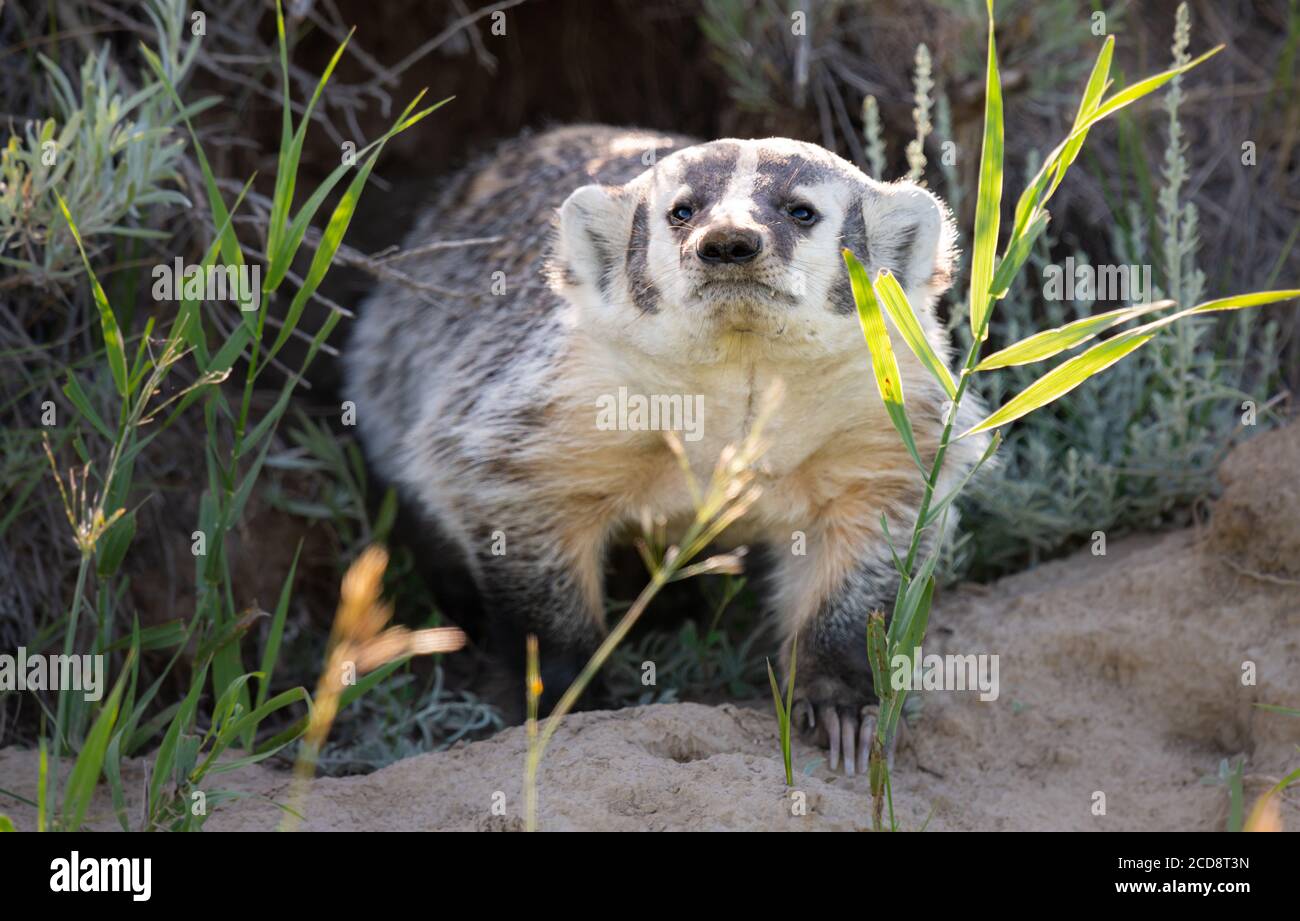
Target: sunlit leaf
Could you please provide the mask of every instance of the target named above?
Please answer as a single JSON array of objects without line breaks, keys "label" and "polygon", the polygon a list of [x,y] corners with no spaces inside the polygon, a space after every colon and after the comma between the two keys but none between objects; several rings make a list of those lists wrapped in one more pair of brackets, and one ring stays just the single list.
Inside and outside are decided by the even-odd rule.
[{"label": "sunlit leaf", "polygon": [[919,320],[899,283],[892,273],[885,269],[878,274],[875,286],[878,297],[911,350],[932,375],[943,387],[950,398],[955,398],[957,389],[949,370],[934,351],[921,326]]},{"label": "sunlit leaf", "polygon": [[977,198],[969,298],[971,331],[976,340],[981,341],[987,337],[988,319],[992,304],[990,289],[992,284],[995,252],[998,240],[1003,176],[1003,107],[997,58],[992,0],[989,0],[986,84],[983,137]]},{"label": "sunlit leaf", "polygon": [[912,429],[905,409],[901,376],[881,310],[866,271],[850,250],[844,249],[842,253],[849,270],[851,284],[861,324],[870,354],[877,387],[886,410],[913,459],[920,468],[924,467],[918,453]]},{"label": "sunlit leaf", "polygon": [[999,409],[975,426],[963,433],[960,437],[995,428],[1015,420],[1053,401],[1074,389],[1092,376],[1109,367],[1154,337],[1154,332],[1146,335],[1129,338],[1127,335],[1114,337],[1093,347],[1081,354],[1068,360],[1045,374]]},{"label": "sunlit leaf", "polygon": [[1163,300],[1158,302],[1117,309],[1079,319],[1070,323],[1036,333],[986,357],[976,366],[975,371],[985,371],[998,368],[1028,364],[1043,360],[1091,339],[1108,329],[1149,313],[1172,306],[1174,301]]}]

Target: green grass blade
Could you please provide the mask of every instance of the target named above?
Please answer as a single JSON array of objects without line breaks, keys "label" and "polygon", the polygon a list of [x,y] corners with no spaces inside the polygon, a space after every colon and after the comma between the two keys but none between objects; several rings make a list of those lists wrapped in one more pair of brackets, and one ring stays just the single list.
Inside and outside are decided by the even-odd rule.
[{"label": "green grass blade", "polygon": [[291,302],[285,316],[281,330],[267,353],[262,368],[266,367],[288,340],[299,321],[308,300],[319,286],[333,260],[353,216],[362,191],[386,141],[417,122],[438,106],[429,107],[414,116],[408,115],[423,95],[423,91],[413,101],[367,159],[337,204],[315,253],[303,283]]},{"label": "green grass blade", "polygon": [[1244,801],[1243,780],[1244,758],[1238,760],[1225,779],[1229,797],[1229,813],[1226,830],[1233,833],[1242,831],[1244,820]]},{"label": "green grass blade", "polygon": [[[215,225],[220,228],[221,252],[227,265],[241,266],[245,262],[241,248],[230,221],[230,214],[218,189],[215,176],[189,117],[185,117],[184,121],[204,179],[205,189]],[[156,55],[142,43],[140,49],[148,64],[167,91],[178,111],[184,113],[186,108]]]},{"label": "green grass blade", "polygon": [[[909,639],[915,632],[914,626],[917,618],[921,613],[921,606],[925,602],[928,582],[930,592],[933,588],[932,576],[939,560],[938,545],[923,562],[914,577],[910,580],[899,596],[894,615],[889,624],[886,634],[888,648],[892,654],[902,649],[910,654],[911,645]],[[928,618],[928,611],[923,615]]]},{"label": "green grass blade", "polygon": [[889,677],[886,636],[883,612],[873,611],[868,615],[867,632],[867,645],[868,657],[877,696],[882,702],[891,696],[893,689]]},{"label": "green grass blade", "polygon": [[[269,292],[277,289],[290,268],[307,230],[319,207],[344,175],[356,167],[347,163],[340,163],[320,184],[306,201],[293,220],[280,244],[281,253],[271,260],[264,288]],[[358,158],[366,157],[376,146],[385,142],[389,135],[377,139],[356,153]],[[450,101],[454,97],[447,97],[429,108],[425,114],[436,110]]]},{"label": "green grass blade", "polygon": [[793,778],[791,744],[791,726],[793,697],[795,682],[795,659],[797,652],[797,633],[792,641],[790,672],[788,679],[786,697],[783,703],[776,676],[770,660],[766,661],[768,675],[778,719],[780,745],[787,786],[793,786]]},{"label": "green grass blade", "polygon": [[[1109,83],[1109,75],[1114,47],[1114,35],[1108,35],[1106,39],[1091,73],[1077,112],[1072,131],[1084,122],[1100,105],[1105,91]],[[1068,141],[1056,168],[1053,172],[1053,179],[1046,198],[1051,197],[1063,179],[1066,172],[1076,159],[1086,137],[1085,131]]]},{"label": "green grass blade", "polygon": [[85,818],[103,768],[106,754],[113,728],[118,716],[120,702],[130,668],[132,656],[128,656],[128,661],[87,736],[68,779],[63,810],[63,829],[68,830],[78,830]]},{"label": "green grass blade", "polygon": [[[235,718],[224,725],[211,751],[197,772],[200,777],[208,773],[220,773],[224,770],[233,769],[234,765],[216,765],[216,760],[235,741],[251,733],[271,714],[299,702],[310,704],[310,695],[304,687],[296,687],[279,694],[246,713]],[[260,760],[274,753],[273,749],[259,752],[253,760]],[[253,763],[246,760],[242,763]]]},{"label": "green grass blade", "polygon": [[154,764],[149,789],[149,817],[155,817],[166,786],[172,781],[182,734],[189,733],[194,722],[196,710],[206,682],[207,668],[205,663],[191,678],[191,686],[178,712],[170,724],[162,742],[154,757]]},{"label": "green grass blade", "polygon": [[1282,778],[1272,789],[1275,793],[1280,793],[1300,781],[1300,768],[1298,768]]},{"label": "green grass blade", "polygon": [[978,187],[969,297],[971,330],[977,342],[987,338],[988,319],[992,303],[990,292],[993,276],[994,258],[998,241],[1003,177],[1003,106],[996,52],[993,0],[988,0],[988,31],[986,89],[983,138]]},{"label": "green grass blade", "polygon": [[[292,140],[291,87],[288,60],[287,40],[281,0],[276,0],[276,22],[278,57],[282,76],[281,125],[281,137],[278,152],[276,181],[273,195],[272,218],[268,225],[267,256],[273,255],[278,247],[280,229],[288,206],[283,190],[284,183],[289,178],[286,163]],[[286,199],[292,200],[292,190]]]},{"label": "green grass blade", "polygon": [[262,657],[260,670],[262,675],[255,701],[256,705],[260,707],[267,699],[273,671],[277,660],[291,598],[294,579],[302,548],[302,540],[300,539],[288,572],[284,581],[275,611],[273,615]]},{"label": "green grass blade", "polygon": [[[976,366],[975,371],[985,371],[1003,367],[1023,365],[1043,360],[1090,339],[1109,328],[1172,305],[1172,301],[1165,300],[1111,311],[1074,321],[1063,326],[1040,332],[987,357]],[[1300,289],[1285,289],[1231,296],[1212,300],[1174,313],[1114,337],[1107,342],[1128,341],[1155,332],[1187,316],[1267,305],[1300,297]]]},{"label": "green grass blade", "polygon": [[93,296],[98,309],[110,370],[118,392],[123,397],[128,395],[127,365],[123,338],[111,306],[103,289],[91,266],[79,231],[62,196],[55,190],[54,195],[76,244],[92,286]]},{"label": "green grass blade", "polygon": [[1074,389],[1089,378],[1109,367],[1154,337],[1154,332],[1145,335],[1131,336],[1127,334],[1109,339],[1068,360],[1045,374],[985,419],[964,433],[960,437],[999,427],[1044,406]]},{"label": "green grass blade", "polygon": [[[902,632],[899,643],[900,649],[909,651],[921,643],[926,631],[931,610],[935,581],[932,574],[926,574],[924,581],[918,580],[920,587],[919,596],[906,624],[906,629]],[[937,553],[935,558],[937,563]]]},{"label": "green grass blade", "polygon": [[68,369],[68,381],[62,389],[65,394],[82,415],[86,418],[99,434],[110,442],[114,441],[115,436],[100,416],[94,409],[73,370]]},{"label": "green grass blade", "polygon": [[933,350],[905,293],[891,272],[885,268],[878,273],[875,285],[876,294],[911,350],[944,389],[950,399],[955,399],[957,388],[949,370]]},{"label": "green grass blade", "polygon": [[1038,362],[1089,340],[1108,329],[1144,315],[1173,305],[1174,301],[1164,300],[1157,302],[1113,310],[1080,319],[1058,327],[1042,331],[1019,341],[983,359],[975,368],[977,372]]},{"label": "green grass blade", "polygon": [[47,819],[49,811],[48,795],[49,791],[48,764],[48,748],[43,734],[39,740],[38,766],[37,819],[37,832],[43,832],[47,831]]},{"label": "green grass blade", "polygon": [[[1071,134],[1056,147],[1044,161],[1038,173],[1025,189],[1018,202],[1016,213],[1016,233],[1022,232],[1037,211],[1042,208],[1050,197],[1046,192],[1049,181],[1058,173],[1062,179],[1065,172],[1059,167],[1075,138],[1084,137],[1093,125],[1156,90],[1174,78],[1197,66],[1220,51],[1224,46],[1220,45],[1183,65],[1168,70],[1141,81],[1117,93],[1103,102],[1086,118],[1072,129]],[[1052,189],[1059,185],[1058,181],[1052,184]]]},{"label": "green grass blade", "polygon": [[1170,69],[1140,81],[1116,93],[1101,103],[1093,114],[1083,121],[1067,141],[1080,134],[1085,134],[1092,125],[1160,88],[1173,79],[1199,65],[1223,50],[1224,45],[1219,45],[1185,64]]},{"label": "green grass blade", "polygon": [[870,354],[874,376],[885,408],[917,466],[924,469],[905,408],[901,376],[880,307],[865,270],[850,250],[845,249],[841,252],[850,272],[850,280],[864,335]]},{"label": "green grass blade", "polygon": [[992,457],[1001,443],[1001,432],[996,432],[982,456],[970,469],[959,483],[941,499],[932,505],[923,522],[922,527],[928,527],[940,518],[946,509],[962,492],[970,481],[984,464]]},{"label": "green grass blade", "polygon": [[[1300,298],[1300,289],[1284,289],[1229,296],[1205,302],[1188,309],[1187,314],[1198,314],[1253,307]],[[1178,316],[1167,318],[1172,321]]]},{"label": "green grass blade", "polygon": [[1051,217],[1043,210],[1036,218],[1025,233],[1013,237],[1009,244],[1005,255],[999,264],[991,285],[990,296],[993,301],[1001,300],[1007,293],[1012,283],[1027,259],[1034,244],[1045,228]]},{"label": "green grass blade", "polygon": [[792,639],[790,667],[790,672],[788,680],[785,711],[787,716],[792,713],[793,698],[795,685],[797,657],[797,644],[798,634],[796,633]]},{"label": "green grass blade", "polygon": [[106,753],[103,771],[105,778],[109,785],[114,812],[123,831],[128,833],[130,830],[124,786],[121,778],[120,769],[121,757],[120,746],[123,733],[119,732],[113,735]]},{"label": "green grass blade", "polygon": [[1300,298],[1300,289],[1285,289],[1230,296],[1212,300],[1177,312],[1134,328],[1121,334],[1113,339],[1128,338],[1158,331],[1187,316],[1249,308]]},{"label": "green grass blade", "polygon": [[[201,300],[188,297],[185,286],[181,284],[178,318],[173,327],[173,333],[180,336],[194,352],[198,366],[205,373],[211,370],[210,355],[203,330],[200,310]],[[199,271],[206,275],[208,268],[214,265],[218,254],[222,249],[224,239],[231,225],[234,215],[242,204],[256,177],[255,172],[246,182],[216,232],[199,265]],[[240,338],[236,332],[230,339]],[[190,401],[183,402],[183,406],[189,406]],[[239,329],[247,329],[241,324]]]},{"label": "green grass blade", "polygon": [[784,722],[786,718],[786,712],[782,695],[779,688],[779,684],[773,668],[770,659],[766,660],[767,669],[770,685],[774,700],[774,705],[779,722]]},{"label": "green grass blade", "polygon": [[[273,195],[271,222],[268,229],[267,252],[270,262],[269,276],[273,276],[281,269],[287,270],[287,261],[291,261],[293,252],[287,252],[283,242],[296,185],[296,177],[308,125],[326,84],[331,77],[355,30],[354,26],[335,51],[322,74],[301,118],[298,129],[286,146],[288,139],[282,136],[281,157],[278,168],[276,188]],[[277,2],[278,26],[282,63],[287,65],[282,13]],[[284,128],[289,127],[291,100],[288,95],[288,77],[285,73],[285,97],[282,104],[284,115]],[[274,290],[268,281],[267,290]],[[281,270],[278,275],[283,278]]]}]

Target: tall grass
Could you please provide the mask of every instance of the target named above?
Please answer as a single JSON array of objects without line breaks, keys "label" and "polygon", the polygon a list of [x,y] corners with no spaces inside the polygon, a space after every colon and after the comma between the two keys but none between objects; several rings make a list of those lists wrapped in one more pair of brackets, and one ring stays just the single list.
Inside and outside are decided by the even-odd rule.
[{"label": "tall grass", "polygon": [[[242,641],[261,615],[237,610],[228,544],[260,476],[291,395],[339,319],[333,312],[313,335],[298,367],[288,374],[271,409],[261,414],[253,409],[254,386],[298,327],[307,301],[316,293],[334,258],[377,159],[388,139],[418,123],[443,102],[420,109],[421,92],[385,134],[357,152],[356,166],[341,164],[294,209],[300,157],[311,115],[348,43],[340,43],[295,127],[289,88],[288,39],[278,2],[276,17],[283,85],[282,130],[271,212],[261,251],[268,255],[256,309],[246,302],[230,334],[220,334],[206,321],[199,301],[182,293],[178,312],[165,331],[150,317],[133,349],[82,241],[77,216],[54,184],[50,191],[78,249],[91,288],[116,410],[105,417],[88,396],[89,379],[70,369],[64,390],[84,425],[74,441],[87,460],[65,487],[51,453],[80,562],[73,593],[58,632],[67,655],[90,635],[90,654],[123,657],[112,693],[96,707],[64,691],[47,719],[49,764],[42,760],[40,823],[49,828],[74,829],[81,825],[101,774],[107,780],[120,825],[129,827],[119,763],[162,737],[152,761],[143,828],[200,829],[211,807],[230,794],[207,788],[218,774],[274,756],[301,736],[310,723],[289,711],[312,700],[303,686],[272,694],[272,684],[294,583],[297,560],[287,571],[256,670],[246,668]],[[201,412],[206,436],[204,483],[195,535],[206,548],[195,555],[196,597],[189,620],[148,627],[121,623],[122,567],[136,531],[136,510],[131,507],[134,465],[143,451],[183,414]],[[192,121],[197,107],[184,105],[176,86],[177,64],[142,45],[141,51],[156,80],[156,93],[170,100],[200,166],[215,232],[199,266],[247,264],[232,223],[253,178],[231,204],[224,199]],[[268,314],[311,225],[336,186],[351,174],[331,211],[303,282],[295,291],[275,337],[267,335]],[[181,702],[160,707],[157,694],[187,649],[191,650],[188,690]],[[172,649],[167,666],[144,688],[141,654]],[[193,364],[192,382],[163,397],[165,383],[182,362]],[[224,384],[243,372],[232,399]],[[59,762],[76,758],[65,777]]]},{"label": "tall grass", "polygon": [[[1090,342],[1106,330],[1167,308],[1171,302],[1163,301],[1083,319],[1031,335],[991,355],[981,356],[992,316],[1051,218],[1045,207],[1081,151],[1091,127],[1165,85],[1220,51],[1218,47],[1196,58],[1177,60],[1174,67],[1108,95],[1114,39],[1106,38],[1087,83],[1070,133],[1051,153],[1016,202],[1013,224],[999,260],[995,255],[1000,237],[1004,143],[1001,80],[998,64],[993,0],[987,0],[988,36],[983,139],[972,250],[969,302],[970,344],[955,381],[919,331],[919,320],[897,280],[885,269],[872,279],[848,249],[844,253],[880,397],[903,442],[925,470],[922,501],[905,551],[895,547],[894,560],[901,580],[890,621],[884,631],[868,629],[868,657],[881,706],[870,746],[869,765],[874,828],[884,828],[883,807],[890,790],[889,759],[908,690],[891,684],[890,673],[911,673],[913,653],[925,636],[944,536],[947,508],[969,479],[941,498],[936,494],[948,448],[956,440],[999,429],[1042,408],[1149,343],[1175,322],[1222,311],[1237,310],[1300,297],[1300,290],[1265,291],[1214,300],[1178,310],[1119,333],[1078,352],[1042,375],[964,433],[953,429],[973,378],[1004,368],[1038,363]],[[952,405],[933,459],[918,458],[885,312],[915,357],[952,397]],[[999,439],[994,437],[980,461],[981,465],[997,450]],[[928,554],[919,555],[928,531],[933,537]],[[890,805],[890,828],[897,827]]]}]

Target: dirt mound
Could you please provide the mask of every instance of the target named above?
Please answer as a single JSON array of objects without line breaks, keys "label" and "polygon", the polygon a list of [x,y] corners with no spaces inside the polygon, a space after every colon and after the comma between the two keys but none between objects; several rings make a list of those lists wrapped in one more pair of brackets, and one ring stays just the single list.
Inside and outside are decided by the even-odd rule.
[{"label": "dirt mound", "polygon": [[1221,467],[1219,476],[1227,488],[1215,506],[1210,535],[1210,547],[1239,571],[1264,579],[1294,580],[1300,587],[1300,424],[1292,424],[1286,428],[1264,434],[1233,452]]},{"label": "dirt mound", "polygon": [[[922,708],[899,749],[893,800],[902,826],[911,829],[1213,830],[1225,827],[1228,800],[1224,787],[1207,782],[1223,759],[1244,758],[1248,802],[1299,763],[1300,720],[1257,708],[1259,703],[1300,706],[1300,584],[1294,579],[1300,555],[1300,426],[1259,437],[1233,454],[1223,469],[1227,488],[1208,528],[1112,542],[1101,556],[1089,550],[984,587],[968,587],[940,599],[925,653],[998,654],[1000,695],[983,703],[976,692],[919,692]],[[820,751],[796,743],[794,792],[785,787],[769,702],[746,705],[662,705],[572,716],[556,735],[540,773],[540,821],[545,829],[865,829],[870,825],[867,780],[830,774]],[[307,830],[521,829],[521,783],[527,737],[516,727],[488,740],[406,760],[368,776],[315,781],[303,807]],[[288,776],[259,768],[220,776],[223,786],[265,796],[226,803],[208,822],[209,829],[273,829],[288,793]],[[35,760],[30,752],[0,751],[0,787],[35,798]],[[35,825],[31,810],[6,799],[2,807],[23,828]],[[106,796],[93,809],[95,827],[116,828]],[[1300,806],[1283,804],[1284,826],[1300,829]],[[123,776],[127,789],[141,789],[142,767],[136,764]],[[1093,814],[1102,793],[1106,814]]]}]

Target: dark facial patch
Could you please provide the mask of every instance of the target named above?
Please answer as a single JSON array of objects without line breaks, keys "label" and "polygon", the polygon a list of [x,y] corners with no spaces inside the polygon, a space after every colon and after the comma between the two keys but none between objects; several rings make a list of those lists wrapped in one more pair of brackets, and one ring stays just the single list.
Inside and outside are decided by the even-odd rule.
[{"label": "dark facial patch", "polygon": [[769,151],[760,151],[755,188],[755,196],[757,200],[764,197],[781,198],[788,196],[794,187],[801,184],[817,184],[833,180],[851,181],[852,177],[832,165],[818,162],[797,154],[788,154]]},{"label": "dark facial patch", "polygon": [[681,181],[688,188],[687,198],[696,208],[697,218],[710,206],[722,198],[739,162],[740,148],[738,144],[722,142],[710,144],[686,163],[682,172]]},{"label": "dark facial patch", "polygon": [[774,256],[783,262],[790,261],[799,237],[807,233],[808,229],[796,223],[785,211],[791,188],[797,183],[810,181],[804,176],[813,176],[818,168],[801,157],[773,155],[765,152],[761,154],[756,177],[754,197],[762,220],[768,228]]},{"label": "dark facial patch", "polygon": [[630,235],[626,251],[629,292],[633,303],[644,313],[656,313],[659,308],[659,293],[656,286],[650,278],[648,268],[648,248],[650,240],[647,205],[643,199],[637,205],[634,211]]},{"label": "dark facial patch", "polygon": [[788,215],[786,208],[791,202],[791,190],[798,184],[816,184],[830,178],[831,172],[827,167],[796,154],[784,154],[761,150],[756,171],[754,198],[757,208],[756,217],[768,227],[773,256],[784,263],[790,261],[799,238],[810,232],[811,226],[801,225]]},{"label": "dark facial patch", "polygon": [[[863,199],[856,195],[851,201],[844,216],[840,232],[838,246],[850,249],[858,260],[865,266],[870,266],[870,255],[863,212]],[[857,311],[848,274],[846,269],[838,273],[831,287],[829,299],[833,312],[842,315],[851,315]]]}]

